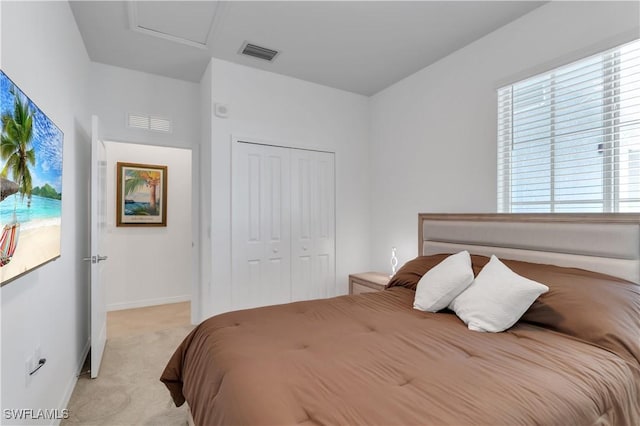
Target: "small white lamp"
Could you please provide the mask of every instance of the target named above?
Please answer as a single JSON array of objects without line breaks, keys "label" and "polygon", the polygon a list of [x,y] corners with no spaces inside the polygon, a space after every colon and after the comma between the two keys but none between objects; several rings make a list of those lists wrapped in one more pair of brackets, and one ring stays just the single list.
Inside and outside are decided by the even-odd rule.
[{"label": "small white lamp", "polygon": [[392,247],[391,252],[391,272],[392,270],[391,276],[395,275],[397,266],[398,264],[398,260],[396,256],[396,247]]}]

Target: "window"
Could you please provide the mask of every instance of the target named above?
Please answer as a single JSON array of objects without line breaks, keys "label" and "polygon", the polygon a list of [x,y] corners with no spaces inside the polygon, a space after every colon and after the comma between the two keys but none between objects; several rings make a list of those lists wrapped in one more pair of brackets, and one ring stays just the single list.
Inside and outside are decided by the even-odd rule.
[{"label": "window", "polygon": [[630,43],[514,84],[498,90],[498,212],[640,212],[640,39]]}]

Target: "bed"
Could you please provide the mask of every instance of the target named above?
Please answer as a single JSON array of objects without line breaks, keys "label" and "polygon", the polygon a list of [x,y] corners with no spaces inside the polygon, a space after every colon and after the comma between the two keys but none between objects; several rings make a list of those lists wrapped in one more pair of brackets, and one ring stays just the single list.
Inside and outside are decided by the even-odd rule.
[{"label": "bed", "polygon": [[[640,215],[588,215],[420,214],[419,219],[419,257],[402,266],[385,291],[279,305],[226,313],[205,320],[188,335],[170,360],[161,378],[177,406],[188,403],[196,425],[235,424],[417,424],[450,425],[485,424],[640,425],[640,285]],[[493,253],[517,274],[547,284],[550,290],[538,298],[515,325],[502,333],[471,332],[455,314],[445,309],[435,314],[412,309],[416,283],[424,273],[451,254],[462,250],[470,251],[474,273],[481,271]]]}]

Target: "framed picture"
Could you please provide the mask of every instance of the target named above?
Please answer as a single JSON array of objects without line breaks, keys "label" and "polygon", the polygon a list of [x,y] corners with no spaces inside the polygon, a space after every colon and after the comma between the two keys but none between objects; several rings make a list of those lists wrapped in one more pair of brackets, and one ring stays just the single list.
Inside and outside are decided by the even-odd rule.
[{"label": "framed picture", "polygon": [[4,285],[42,265],[59,257],[61,253],[61,219],[63,191],[62,185],[63,143],[63,133],[54,123],[4,72],[0,71],[0,113],[1,117],[0,166],[0,285]]},{"label": "framed picture", "polygon": [[167,206],[167,166],[117,162],[117,226],[166,226],[167,220],[166,216]]}]

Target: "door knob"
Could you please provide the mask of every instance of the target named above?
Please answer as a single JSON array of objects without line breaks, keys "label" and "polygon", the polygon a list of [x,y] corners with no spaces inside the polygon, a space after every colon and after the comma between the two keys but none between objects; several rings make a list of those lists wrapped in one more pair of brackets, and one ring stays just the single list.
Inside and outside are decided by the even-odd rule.
[{"label": "door knob", "polygon": [[108,256],[104,256],[98,255],[97,258],[97,262],[104,261],[108,259]]}]

